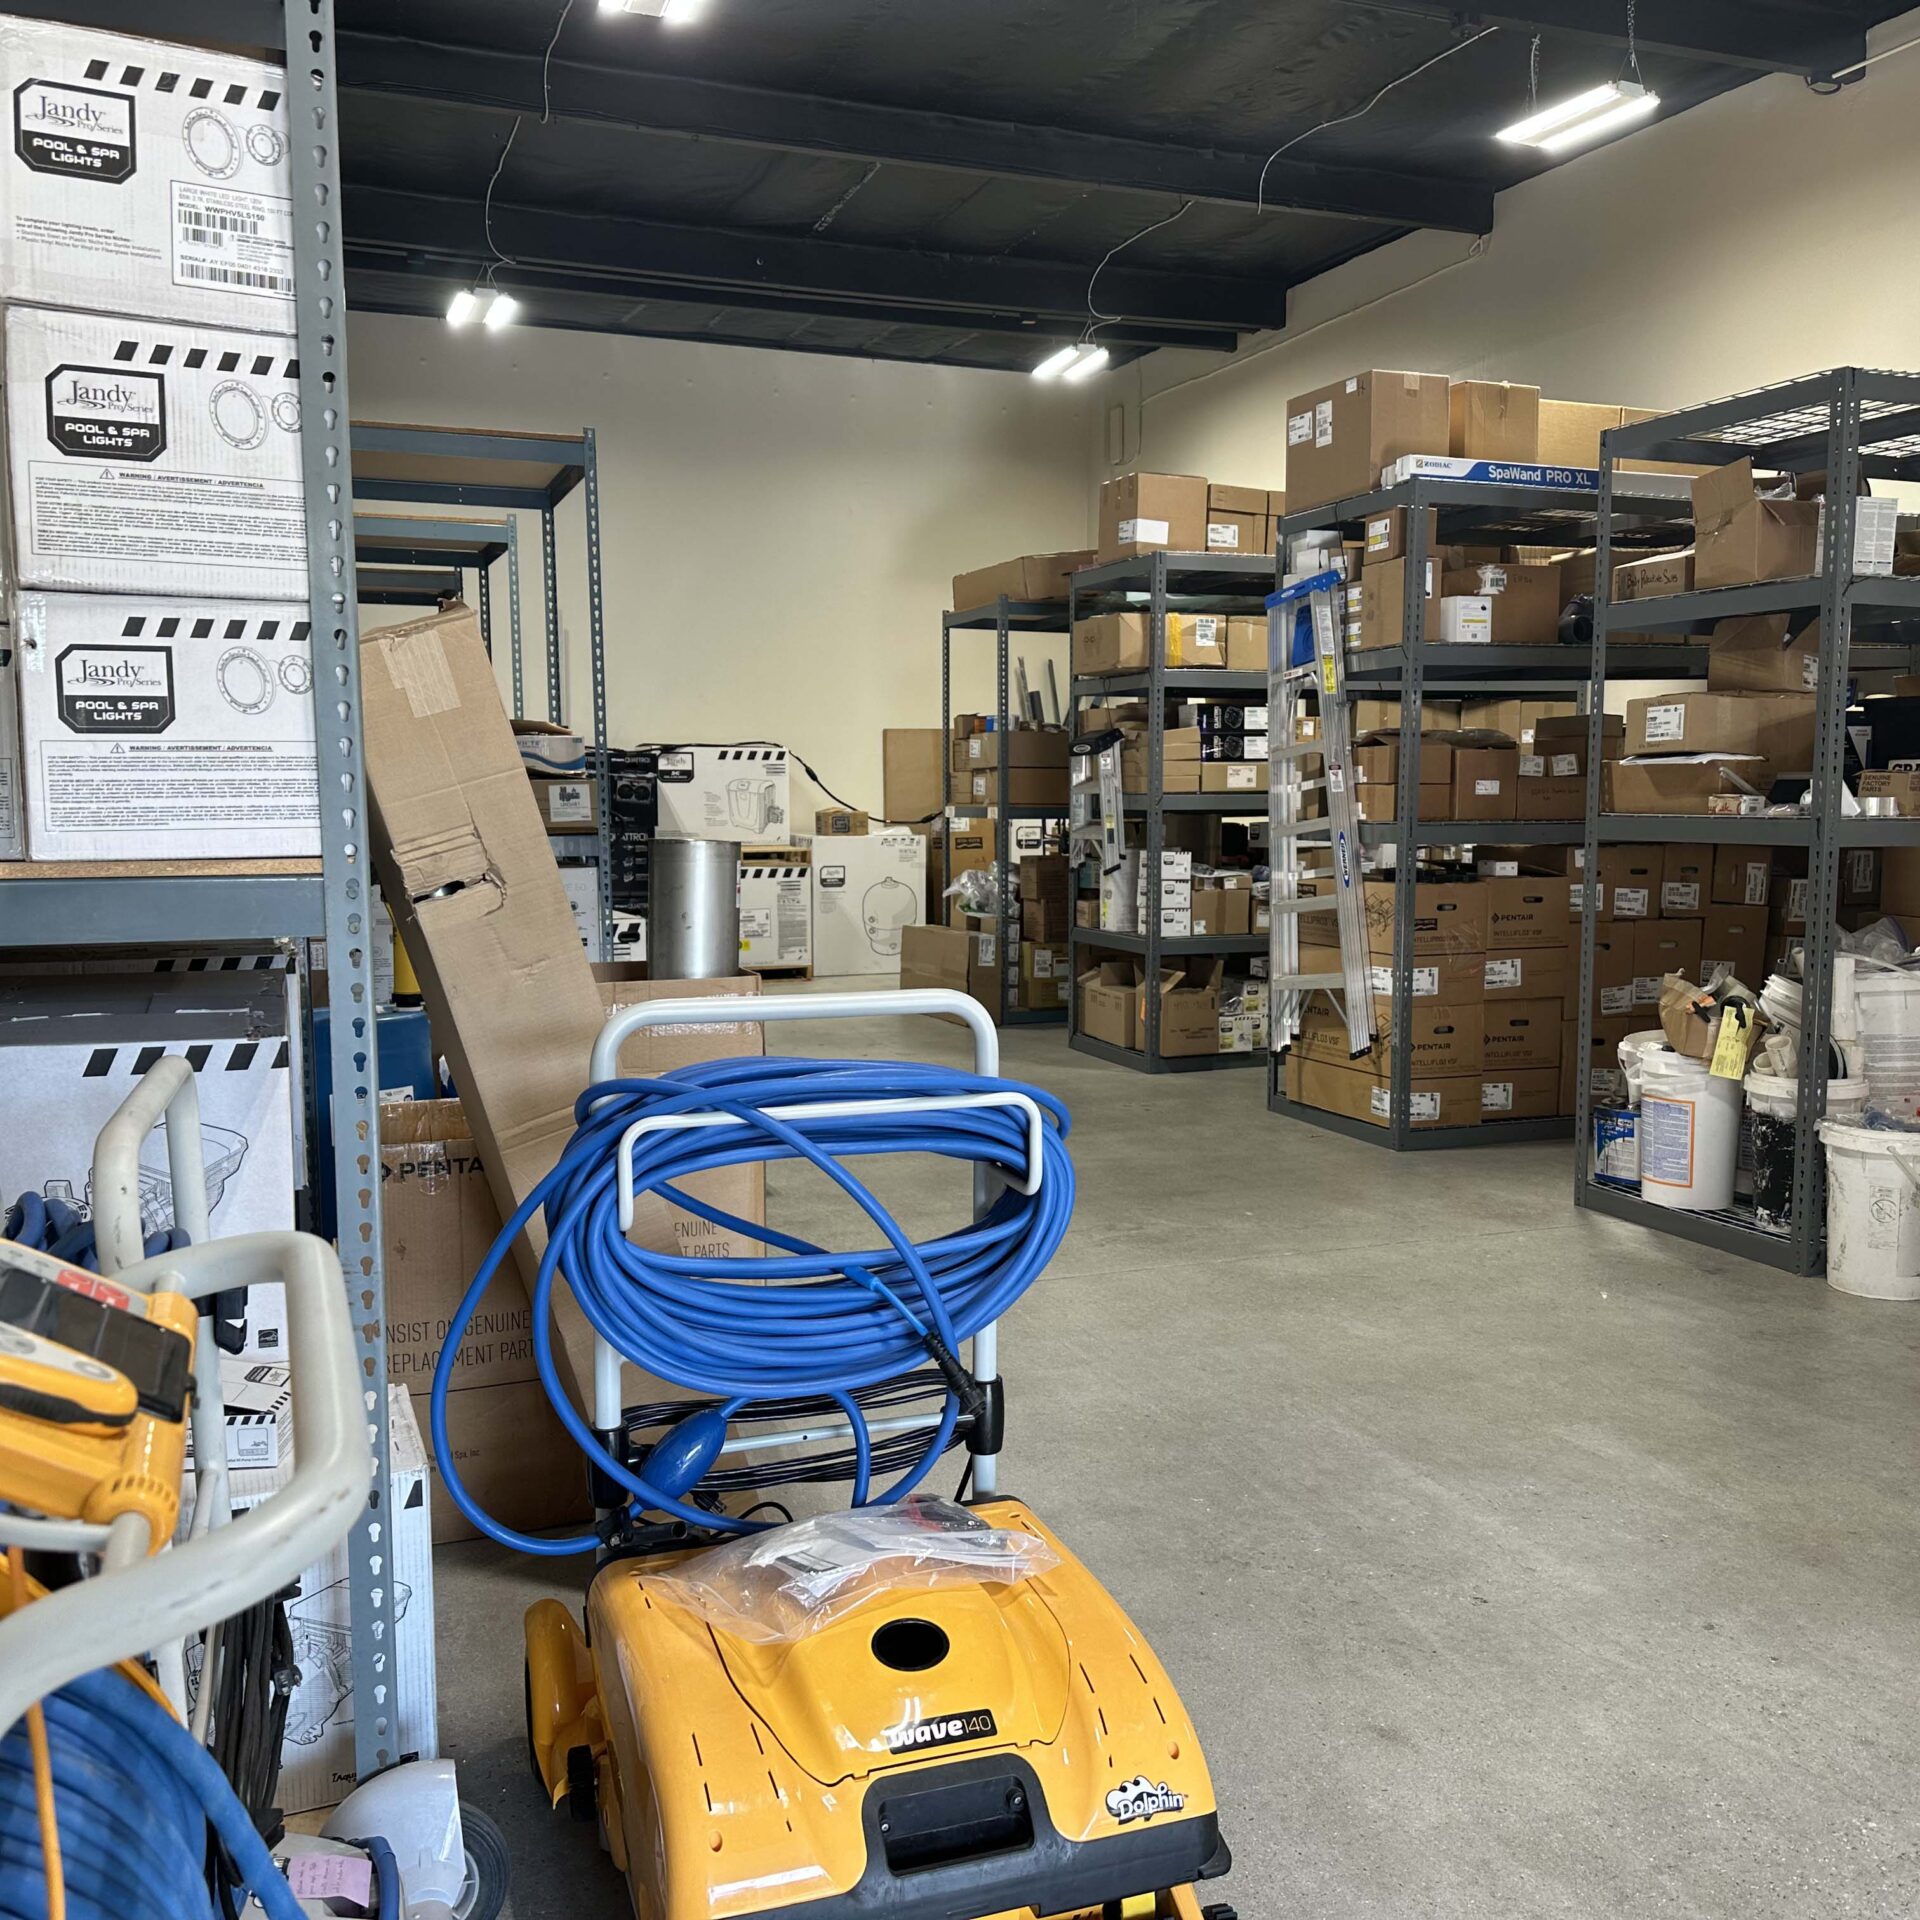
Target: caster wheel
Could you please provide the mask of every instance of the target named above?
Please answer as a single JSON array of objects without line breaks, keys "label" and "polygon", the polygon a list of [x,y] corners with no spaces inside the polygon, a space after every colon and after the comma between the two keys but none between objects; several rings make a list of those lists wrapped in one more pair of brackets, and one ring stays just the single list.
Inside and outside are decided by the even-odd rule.
[{"label": "caster wheel", "polygon": [[465,1881],[453,1908],[453,1920],[496,1920],[504,1905],[509,1885],[509,1856],[505,1838],[491,1817],[463,1802],[461,1819],[466,1859]]}]

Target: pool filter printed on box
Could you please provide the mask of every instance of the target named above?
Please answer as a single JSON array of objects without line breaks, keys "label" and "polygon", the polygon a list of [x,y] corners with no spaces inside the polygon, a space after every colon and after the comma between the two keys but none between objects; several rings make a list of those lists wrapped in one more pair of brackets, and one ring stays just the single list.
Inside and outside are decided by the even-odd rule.
[{"label": "pool filter printed on box", "polygon": [[35,859],[205,858],[316,855],[319,837],[310,626],[303,607],[26,593],[16,597],[17,663],[27,848]]}]

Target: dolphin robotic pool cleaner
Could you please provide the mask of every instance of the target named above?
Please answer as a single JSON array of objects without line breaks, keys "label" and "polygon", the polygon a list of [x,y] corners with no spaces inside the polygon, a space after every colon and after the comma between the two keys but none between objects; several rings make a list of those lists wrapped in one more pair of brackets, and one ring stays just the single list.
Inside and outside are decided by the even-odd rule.
[{"label": "dolphin robotic pool cleaner", "polygon": [[[973,1920],[990,1914],[1228,1920],[1194,1891],[1229,1868],[1201,1745],[1167,1674],[1120,1608],[1024,1501],[997,1490],[1003,1416],[994,1324],[1042,1272],[1066,1230],[1074,1197],[1065,1108],[1045,1092],[997,1079],[997,1034],[978,1002],[943,991],[655,1002],[616,1013],[600,1035],[573,1142],[497,1239],[458,1312],[433,1387],[433,1433],[448,1491],[483,1532],[534,1554],[596,1553],[582,1630],[558,1601],[536,1603],[526,1620],[528,1738],[542,1791],[600,1829],[642,1920],[781,1916],[788,1920]],[[463,1324],[537,1209],[549,1233],[533,1301],[537,1365],[559,1416],[590,1459],[599,1515],[593,1532],[564,1540],[520,1535],[487,1517],[460,1484],[445,1432],[448,1365]],[[707,1063],[643,1081],[615,1078],[620,1042],[638,1027],[913,1013],[956,1015],[974,1031],[975,1073],[885,1062],[758,1058]],[[702,1201],[683,1183],[723,1165],[798,1163],[816,1167],[871,1223],[867,1251],[835,1254]],[[926,1152],[973,1167],[973,1218],[916,1243],[843,1161]],[[652,1195],[772,1251],[762,1258],[703,1257],[638,1248],[624,1236],[638,1197]],[[561,1390],[551,1345],[551,1291],[564,1274],[596,1335],[592,1423]],[[850,1480],[852,1510],[791,1523],[775,1489]],[[623,1408],[621,1356],[693,1398]],[[950,1503],[919,1491],[950,1450],[965,1459],[961,1493]]]}]

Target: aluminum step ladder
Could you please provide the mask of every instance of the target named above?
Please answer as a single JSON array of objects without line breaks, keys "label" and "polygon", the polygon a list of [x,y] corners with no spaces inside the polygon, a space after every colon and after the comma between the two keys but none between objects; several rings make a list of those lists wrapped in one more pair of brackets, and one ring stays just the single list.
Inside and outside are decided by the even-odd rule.
[{"label": "aluminum step ladder", "polygon": [[[1303,1010],[1315,992],[1328,992],[1346,1023],[1351,1054],[1365,1054],[1374,1040],[1373,1007],[1360,853],[1362,844],[1351,775],[1351,721],[1345,673],[1344,578],[1330,571],[1304,578],[1269,597],[1270,786],[1269,799],[1271,1049],[1280,1054],[1298,1038]],[[1339,971],[1306,971],[1301,955],[1300,916],[1331,912],[1337,917]],[[1301,704],[1310,692],[1318,704],[1318,738],[1301,739]],[[1303,856],[1326,853],[1329,871],[1308,876],[1302,872]],[[1324,818],[1303,819],[1305,799],[1314,793],[1324,794]],[[1303,762],[1320,760],[1320,775],[1308,775]],[[1309,878],[1315,883],[1312,893],[1301,892]]]}]

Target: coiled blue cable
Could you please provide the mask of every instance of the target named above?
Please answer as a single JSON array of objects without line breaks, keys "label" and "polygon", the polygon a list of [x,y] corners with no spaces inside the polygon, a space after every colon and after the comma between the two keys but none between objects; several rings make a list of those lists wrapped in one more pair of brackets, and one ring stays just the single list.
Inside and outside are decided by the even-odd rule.
[{"label": "coiled blue cable", "polygon": [[[70,1920],[213,1920],[216,1912],[206,1878],[206,1831],[210,1821],[244,1885],[257,1897],[270,1920],[301,1920],[301,1908],[217,1762],[168,1712],[123,1676],[103,1670],[74,1680],[44,1701]],[[32,1766],[23,1718],[0,1741],[0,1920],[45,1920],[46,1900]]]},{"label": "coiled blue cable", "polygon": [[[519,1533],[489,1516],[461,1482],[445,1424],[452,1368],[468,1322],[523,1228],[542,1211],[548,1234],[531,1306],[537,1369],[558,1417],[596,1469],[630,1493],[635,1509],[727,1533],[760,1531],[758,1524],[706,1511],[612,1457],[561,1385],[552,1352],[551,1291],[563,1273],[591,1326],[628,1360],[674,1385],[722,1399],[724,1416],[751,1401],[813,1395],[830,1398],[848,1414],[858,1460],[853,1504],[867,1504],[870,1443],[853,1391],[909,1372],[1003,1316],[1047,1266],[1069,1225],[1075,1191],[1065,1106],[1035,1087],[922,1064],[772,1058],[706,1062],[650,1080],[611,1081],[588,1088],[575,1105],[576,1130],[560,1160],[504,1225],[452,1318],[432,1384],[431,1428],[444,1488],[473,1525],[496,1540],[530,1554],[561,1557],[598,1547],[594,1533],[557,1540]],[[1000,1192],[984,1219],[918,1244],[841,1161],[854,1156],[929,1153],[1027,1178],[1028,1124],[1019,1109],[986,1107],[787,1121],[766,1110],[803,1103],[947,1097],[1010,1089],[1030,1096],[1043,1112],[1039,1193]],[[880,1230],[876,1248],[838,1254],[695,1198],[682,1183],[715,1168],[805,1160],[838,1185]],[[634,1246],[618,1228],[617,1149],[622,1133],[641,1118],[711,1112],[733,1114],[741,1126],[644,1134],[633,1152],[633,1194],[654,1194],[722,1229],[782,1250],[763,1257],[717,1258]],[[952,1438],[961,1408],[951,1389],[925,1454],[880,1500],[898,1500],[916,1487]]]}]

